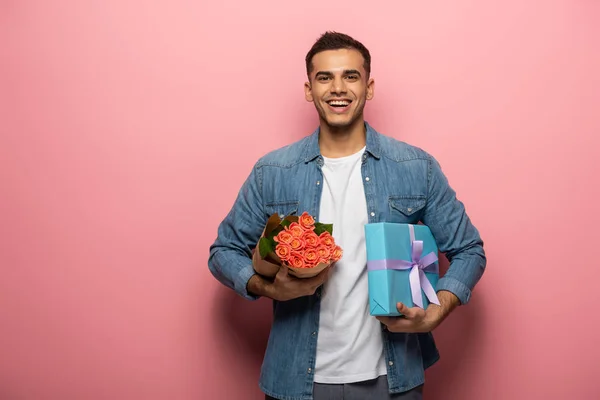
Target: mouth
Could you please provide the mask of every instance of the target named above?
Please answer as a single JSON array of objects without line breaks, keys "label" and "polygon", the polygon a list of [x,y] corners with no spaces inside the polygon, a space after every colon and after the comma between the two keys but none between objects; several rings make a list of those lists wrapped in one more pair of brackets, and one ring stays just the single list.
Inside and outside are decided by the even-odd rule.
[{"label": "mouth", "polygon": [[332,99],[334,100],[329,100],[325,102],[328,104],[330,110],[335,113],[343,113],[349,110],[352,102],[352,100],[346,99]]}]

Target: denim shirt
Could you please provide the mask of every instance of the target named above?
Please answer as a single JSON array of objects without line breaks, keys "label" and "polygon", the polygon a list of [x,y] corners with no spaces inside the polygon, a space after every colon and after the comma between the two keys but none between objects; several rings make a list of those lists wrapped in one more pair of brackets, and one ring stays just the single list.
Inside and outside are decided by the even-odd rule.
[{"label": "denim shirt", "polygon": [[[437,161],[423,150],[377,132],[366,122],[366,147],[361,166],[369,222],[423,223],[431,229],[439,249],[450,262],[449,270],[439,279],[437,289],[453,292],[463,305],[469,302],[471,292],[484,272],[486,260],[480,235],[466,214],[465,209],[450,186]],[[268,153],[257,162],[242,187],[232,208],[218,227],[218,239],[211,245],[208,263],[211,273],[223,284],[248,300],[257,300],[256,296],[248,293],[247,284],[253,273],[251,255],[270,215],[276,213],[284,215],[306,211],[318,219],[323,177],[321,169],[323,162],[318,143],[319,128],[313,134],[285,147]],[[259,386],[263,392],[275,398],[291,400],[311,400],[318,334],[321,289],[314,294],[285,302],[273,301],[273,321],[261,370]],[[424,371],[440,358],[431,333],[410,334],[390,332],[381,324],[390,394],[406,391],[424,383]]]}]

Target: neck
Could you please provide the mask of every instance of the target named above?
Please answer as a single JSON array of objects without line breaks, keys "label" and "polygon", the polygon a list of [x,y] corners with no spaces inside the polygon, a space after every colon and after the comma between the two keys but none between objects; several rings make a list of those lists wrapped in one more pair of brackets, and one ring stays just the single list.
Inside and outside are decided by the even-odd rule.
[{"label": "neck", "polygon": [[324,157],[335,158],[344,157],[356,153],[366,145],[366,128],[363,118],[359,118],[349,126],[339,128],[330,126],[323,121],[320,124],[319,145],[321,153]]}]

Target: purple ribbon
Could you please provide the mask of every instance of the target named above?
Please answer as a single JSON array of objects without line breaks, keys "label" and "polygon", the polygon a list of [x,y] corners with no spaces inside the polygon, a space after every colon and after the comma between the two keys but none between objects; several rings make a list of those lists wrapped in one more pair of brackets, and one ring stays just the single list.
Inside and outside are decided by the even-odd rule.
[{"label": "purple ribbon", "polygon": [[411,261],[403,260],[372,260],[367,262],[368,271],[381,270],[406,270],[410,269],[409,279],[412,297],[414,305],[424,308],[421,293],[421,287],[431,303],[440,305],[439,300],[431,283],[425,274],[425,271],[432,272],[438,272],[434,265],[438,260],[437,254],[431,252],[424,256],[422,255],[423,251],[423,241],[419,240],[415,240],[414,226],[409,224],[409,229],[411,245]]}]

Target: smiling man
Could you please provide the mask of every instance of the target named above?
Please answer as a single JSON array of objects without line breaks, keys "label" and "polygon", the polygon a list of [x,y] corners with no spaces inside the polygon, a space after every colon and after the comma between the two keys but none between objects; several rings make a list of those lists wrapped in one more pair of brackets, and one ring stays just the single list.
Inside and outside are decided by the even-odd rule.
[{"label": "smiling man", "polygon": [[[332,137],[338,137],[344,132],[346,136],[355,130],[361,131],[362,135],[353,134],[358,138],[363,135],[363,140],[357,141],[357,145],[364,145],[364,127],[363,112],[366,102],[373,98],[374,81],[370,77],[370,61],[365,61],[364,56],[357,50],[350,48],[318,51],[314,55],[310,52],[307,60],[307,69],[309,81],[305,83],[305,93],[307,101],[313,102],[318,112],[322,125],[335,132]],[[350,126],[354,130],[349,130]],[[366,57],[370,57],[367,53]]]},{"label": "smiling man", "polygon": [[[260,387],[268,399],[308,400],[422,399],[424,371],[440,358],[431,333],[458,305],[467,303],[486,266],[483,242],[435,159],[423,150],[379,133],[364,120],[363,111],[367,101],[373,99],[375,86],[371,73],[371,55],[364,45],[344,33],[327,32],[318,39],[306,56],[307,81],[304,86],[306,100],[314,104],[319,116],[319,127],[306,138],[265,155],[255,165],[240,191],[231,210],[219,226],[217,239],[210,248],[209,269],[219,281],[245,298],[255,300],[262,296],[274,299],[274,316],[260,377]],[[431,229],[439,248],[450,261],[450,267],[437,286],[440,305],[430,304],[426,310],[397,305],[404,318],[374,317],[369,314],[364,224],[376,222],[423,223]],[[272,281],[254,273],[251,256],[269,216],[275,213],[286,215],[304,211],[316,216],[319,221],[334,224],[333,237],[344,250],[344,258],[314,278],[296,280],[283,267]]]}]

